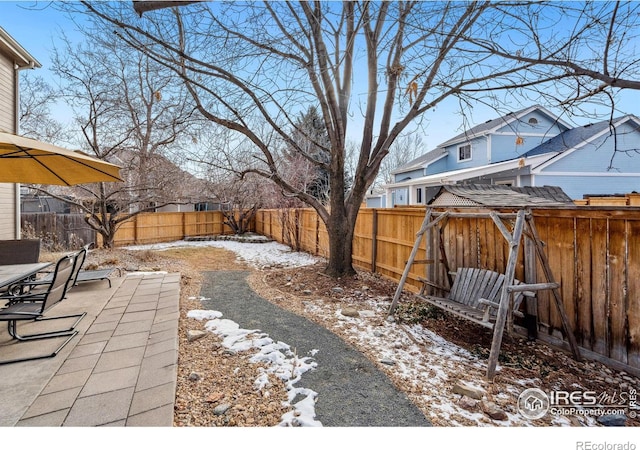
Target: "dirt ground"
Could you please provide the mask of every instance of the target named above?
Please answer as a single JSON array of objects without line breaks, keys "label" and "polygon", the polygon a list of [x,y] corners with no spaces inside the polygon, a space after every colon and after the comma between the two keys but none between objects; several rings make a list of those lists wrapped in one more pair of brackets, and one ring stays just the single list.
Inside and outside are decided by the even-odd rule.
[{"label": "dirt ground", "polygon": [[[247,355],[230,353],[221,346],[220,338],[210,334],[204,338],[189,342],[186,335],[189,330],[202,330],[204,323],[186,317],[187,311],[203,308],[198,298],[202,280],[200,272],[212,270],[253,270],[249,282],[257,293],[280,306],[325,326],[365,353],[406,393],[436,426],[467,425],[499,426],[505,423],[486,417],[474,422],[465,414],[442,418],[433,412],[432,396],[425,395],[426,391],[441,388],[418,380],[409,380],[392,366],[380,363],[380,357],[367,345],[353,339],[347,327],[336,325],[339,310],[348,296],[349,305],[369,309],[374,301],[386,306],[395,291],[396,284],[372,274],[360,272],[354,277],[336,280],[323,275],[321,265],[292,269],[253,269],[237,261],[234,253],[216,247],[171,249],[163,251],[94,250],[87,257],[87,265],[101,266],[112,265],[127,270],[161,270],[182,273],[179,366],[174,426],[276,426],[288,408],[282,405],[287,397],[283,383],[272,379],[272,388],[265,393],[258,393],[253,385],[258,373],[257,365],[249,362]],[[515,386],[522,390],[526,380],[535,380],[536,387],[546,391],[576,387],[597,392],[623,391],[636,388],[640,385],[637,378],[595,362],[576,362],[569,355],[540,344],[530,343],[518,337],[505,336],[500,357],[500,370],[493,383],[487,384],[482,371],[473,372],[463,364],[451,378],[452,385],[457,377],[485,387],[488,395],[507,411],[513,409],[514,398],[502,398],[500,393],[513,391]],[[487,358],[492,339],[490,331],[439,312],[412,300],[412,296],[406,294],[400,303],[396,320],[398,324],[409,327],[417,323],[480,358]],[[224,402],[233,405],[231,410],[220,415],[215,409]],[[580,417],[573,417],[570,424],[576,426],[587,425]],[[628,418],[626,426],[639,426],[639,420]],[[540,419],[535,425],[554,425],[553,421]],[[466,405],[466,409],[475,410],[473,405]]]}]

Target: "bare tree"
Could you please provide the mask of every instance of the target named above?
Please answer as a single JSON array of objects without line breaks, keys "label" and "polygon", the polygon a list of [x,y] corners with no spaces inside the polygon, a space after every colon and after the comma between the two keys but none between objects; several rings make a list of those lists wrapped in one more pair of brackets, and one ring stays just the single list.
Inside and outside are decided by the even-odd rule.
[{"label": "bare tree", "polygon": [[[564,108],[568,114],[585,117],[601,115],[604,110],[612,118],[614,114],[621,112],[618,105],[621,96],[630,90],[640,90],[640,56],[637,51],[637,43],[640,36],[640,3],[633,1],[621,2],[538,2],[531,4],[498,5],[490,36],[483,37],[468,34],[463,38],[493,59],[519,65],[524,69],[514,76],[512,85],[519,85],[518,94],[524,98]],[[473,89],[464,89],[463,94],[476,98],[483,87]],[[495,85],[491,88],[504,90],[505,86]]]},{"label": "bare tree", "polygon": [[19,112],[20,134],[53,143],[60,143],[68,138],[68,134],[63,124],[58,120],[52,117],[51,108],[59,99],[60,97],[55,88],[48,83],[40,76],[33,75],[30,71],[21,72],[20,87],[20,101]]},{"label": "bare tree", "polygon": [[74,48],[67,39],[63,48],[54,50],[52,70],[62,79],[65,100],[74,111],[75,123],[79,132],[79,146],[85,152],[123,167],[122,173],[125,183],[108,183],[90,184],[73,187],[70,198],[59,190],[39,185],[38,190],[77,206],[87,214],[85,221],[103,237],[103,245],[111,248],[118,226],[138,214],[171,204],[189,200],[198,189],[181,169],[167,159],[164,154],[180,145],[179,139],[185,137],[185,131],[192,122],[194,109],[188,107],[183,87],[171,80],[172,74],[139,52],[133,51],[111,36],[92,38],[91,30],[85,30],[88,41]]},{"label": "bare tree", "polygon": [[378,182],[383,183],[390,183],[394,181],[392,178],[392,171],[399,166],[412,160],[423,154],[428,150],[425,145],[421,134],[415,133],[400,135],[390,148],[388,156],[382,161],[379,173]]},{"label": "bare tree", "polygon": [[215,180],[211,181],[209,189],[221,204],[221,211],[224,217],[224,223],[231,228],[234,234],[244,234],[250,230],[250,226],[259,208],[262,208],[262,199],[260,182],[255,175],[248,175],[242,178],[232,174],[220,172]]},{"label": "bare tree", "polygon": [[[116,26],[121,39],[179,75],[204,118],[232,131],[253,145],[252,163],[244,167],[232,164],[235,171],[264,175],[286,192],[314,208],[328,228],[330,252],[327,273],[335,277],[352,273],[352,238],[359,207],[394,142],[410,125],[447,98],[458,98],[462,104],[473,101],[496,102],[496,91],[515,92],[544,82],[547,89],[566,80],[567,74],[534,70],[537,64],[556,55],[545,53],[530,61],[514,58],[512,53],[494,45],[497,36],[502,46],[512,38],[508,24],[529,11],[542,10],[538,2],[329,2],[203,2],[182,7],[150,11],[140,21],[129,5],[81,2],[85,9],[103,23]],[[327,205],[290,182],[279,163],[283,148],[299,146],[290,130],[295,129],[296,117],[312,105],[320,111],[328,140],[325,151],[330,157],[327,163],[298,148],[308,162],[329,172],[330,199]],[[357,161],[350,186],[346,187],[345,176],[348,130],[357,128],[359,132]],[[539,19],[528,24],[521,19],[522,29],[540,30],[549,24]]]}]

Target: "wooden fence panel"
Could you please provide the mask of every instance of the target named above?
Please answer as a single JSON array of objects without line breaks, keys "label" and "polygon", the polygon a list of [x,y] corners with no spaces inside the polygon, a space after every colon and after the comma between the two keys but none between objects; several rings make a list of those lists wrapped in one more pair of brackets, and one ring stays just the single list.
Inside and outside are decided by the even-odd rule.
[{"label": "wooden fence panel", "polygon": [[[640,208],[627,207],[623,210],[599,207],[568,207],[533,211],[535,225],[543,243],[555,281],[559,282],[563,305],[581,347],[596,355],[626,366],[640,374],[640,239]],[[354,265],[366,270],[371,270],[395,281],[399,281],[425,213],[425,208],[394,208],[390,209],[362,209],[356,225],[353,246]],[[478,267],[504,272],[509,250],[508,244],[490,218],[449,218],[441,237],[435,232],[429,235],[431,254],[426,255],[426,240],[422,242],[416,259],[423,260],[429,258],[441,260],[440,237],[451,270],[465,266]],[[540,333],[562,338],[562,328],[551,291],[538,291],[537,308],[539,321],[544,325]],[[407,290],[416,291],[420,285],[418,277],[426,276],[435,283],[447,286],[447,274],[442,264],[428,265],[416,264],[408,274]],[[533,268],[526,268],[522,245],[515,272],[518,279],[525,280],[525,271],[536,274],[538,282],[546,281],[538,261]],[[328,257],[328,237],[323,223],[319,220],[318,231],[315,240],[315,250],[306,250]],[[263,213],[256,221],[256,230],[266,233],[273,219],[271,214]],[[305,210],[302,222],[303,234],[310,235],[313,211]],[[270,235],[279,240],[276,226],[276,233]],[[507,228],[513,227],[507,220]]]},{"label": "wooden fence panel", "polygon": [[611,332],[609,344],[609,357],[627,364],[626,335],[627,337],[626,316],[627,311],[626,304],[626,270],[627,260],[626,255],[627,229],[625,220],[611,220],[609,224],[609,253],[608,251],[609,271],[608,287],[609,295],[609,319],[610,323],[609,328]]},{"label": "wooden fence panel", "polygon": [[599,354],[609,356],[607,305],[608,305],[608,294],[607,290],[609,269],[608,265],[607,256],[608,234],[607,219],[592,219],[592,233],[591,237],[592,249],[591,259],[592,263],[592,271],[591,276],[592,280],[591,291],[593,318],[593,322],[592,349]]},{"label": "wooden fence panel", "polygon": [[183,231],[185,236],[211,236],[227,234],[231,230],[224,225],[224,218],[221,212],[217,211],[202,211],[200,212],[195,212],[183,215],[184,224],[183,222],[184,229]]},{"label": "wooden fence panel", "polygon": [[[628,206],[624,208],[588,206],[533,210],[534,220],[555,279],[561,284],[562,301],[579,344],[583,349],[627,366],[640,374],[640,238],[640,208]],[[441,237],[436,230],[428,235],[431,252],[428,256],[426,239],[422,242],[416,259],[436,259],[436,264],[417,264],[412,267],[406,285],[408,290],[415,291],[420,287],[419,277],[427,276],[431,281],[446,286],[448,282],[445,267],[440,263],[442,246],[451,270],[464,266],[479,267],[502,272],[508,256],[508,245],[490,218],[449,218]],[[383,209],[362,209],[356,224],[353,246],[354,264],[365,270],[371,270],[397,282],[400,278],[425,214],[425,208],[406,207]],[[231,233],[219,211],[203,212],[157,213],[141,214],[121,225],[116,235],[116,246],[179,240],[187,236],[206,236]],[[325,226],[312,209],[288,210],[289,226],[305,251],[324,257],[329,257],[328,233]],[[63,215],[24,213],[23,222],[62,241],[62,237],[76,239],[80,228],[85,227],[81,215],[72,219]],[[560,338],[561,324],[550,291],[538,291],[537,308],[539,321],[550,328],[542,327],[541,332]],[[256,232],[283,242],[287,226],[283,225],[283,210],[259,210],[254,224]],[[537,274],[537,281],[545,281],[539,262],[532,268],[526,268],[524,251],[520,253],[515,276],[523,280],[525,271]],[[97,239],[93,236],[81,239],[84,244]]]},{"label": "wooden fence panel", "polygon": [[576,339],[579,345],[585,348],[591,348],[593,344],[592,340],[593,332],[593,320],[594,314],[592,304],[592,259],[591,255],[594,250],[592,246],[591,235],[591,220],[578,218],[576,224],[576,240],[580,236],[588,236],[590,239],[580,239],[580,245],[576,245],[575,299],[577,311],[575,331]]},{"label": "wooden fence panel", "polygon": [[43,247],[51,251],[70,250],[75,250],[85,245],[96,241],[96,233],[84,220],[84,214],[66,214],[48,212],[44,213],[21,213],[21,227],[25,236],[37,238],[41,239]]},{"label": "wooden fence panel", "polygon": [[628,234],[629,238],[627,267],[628,291],[627,314],[629,335],[628,338],[628,350],[627,363],[633,367],[640,367],[640,274],[637,272],[640,267],[640,238],[640,220],[629,221]]},{"label": "wooden fence panel", "polygon": [[303,244],[303,248],[308,252],[314,254],[318,254],[318,217],[313,210],[306,209],[301,211],[299,221],[301,229],[301,241]]},{"label": "wooden fence panel", "polygon": [[[370,209],[363,209],[357,218],[353,243],[353,250],[354,264],[366,270],[372,271],[375,266],[373,251],[373,242],[375,238],[374,229],[374,210]],[[377,216],[375,220],[377,221]]]}]

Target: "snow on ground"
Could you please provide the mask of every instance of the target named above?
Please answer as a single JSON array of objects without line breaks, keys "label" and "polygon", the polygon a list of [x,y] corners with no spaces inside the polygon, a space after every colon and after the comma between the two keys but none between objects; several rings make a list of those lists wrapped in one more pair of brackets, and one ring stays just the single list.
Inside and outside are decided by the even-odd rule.
[{"label": "snow on ground", "polygon": [[[521,380],[519,385],[507,385],[503,392],[493,395],[507,415],[507,421],[493,421],[481,412],[471,412],[454,401],[455,395],[442,395],[452,389],[452,380],[462,379],[488,391],[492,388],[484,378],[486,363],[467,351],[419,325],[407,325],[384,321],[384,325],[380,327],[380,318],[385,318],[389,303],[372,297],[367,305],[359,304],[358,309],[368,309],[369,314],[363,314],[358,318],[345,317],[340,312],[340,306],[312,300],[305,301],[307,312],[334,324],[334,332],[347,337],[356,347],[365,349],[380,361],[387,361],[392,368],[393,375],[412,387],[410,396],[422,405],[428,405],[429,417],[432,421],[451,426],[528,426],[535,425],[516,411],[514,399],[527,387],[535,387],[535,380]],[[293,386],[304,372],[313,368],[315,363],[309,358],[297,358],[291,352],[288,344],[275,343],[265,334],[256,334],[256,330],[243,330],[236,324],[221,318],[221,313],[214,311],[191,311],[191,316],[209,320],[206,325],[210,330],[223,336],[227,345],[233,348],[257,349],[254,360],[268,361],[273,366],[270,370],[277,374],[296,373],[288,381],[292,400],[297,393],[305,396],[304,400],[293,406],[298,412],[300,424],[321,426],[314,418],[313,400],[322,393],[317,393]],[[127,248],[134,250],[154,249],[159,250],[175,247],[194,246],[211,246],[228,249],[237,254],[238,259],[256,267],[298,267],[317,263],[319,259],[304,253],[294,252],[288,247],[274,242],[264,243],[252,243],[228,241],[179,241],[174,243],[132,247]],[[571,421],[559,415],[550,423],[557,426],[571,426]],[[282,425],[290,424],[292,417],[283,417]],[[255,387],[260,388],[261,378],[257,378]],[[593,419],[587,419],[585,425],[593,425]]]},{"label": "snow on ground", "polygon": [[188,241],[182,240],[173,242],[145,245],[124,247],[129,250],[157,250],[162,251],[170,248],[183,247],[213,247],[226,249],[235,252],[238,259],[256,268],[277,267],[297,267],[315,264],[322,260],[307,253],[293,251],[290,247],[276,242],[244,242],[225,240],[217,241],[213,240],[207,241]]},{"label": "snow on ground", "polygon": [[[257,349],[249,361],[256,363],[265,363],[268,367],[257,378],[254,384],[255,388],[260,391],[269,385],[268,378],[269,373],[273,374],[284,382],[288,393],[288,403],[293,409],[282,416],[280,426],[322,426],[321,422],[315,420],[315,404],[317,396],[316,392],[306,388],[294,386],[301,378],[304,373],[316,367],[317,363],[310,357],[298,357],[286,343],[273,341],[268,335],[257,330],[241,329],[236,322],[222,318],[222,313],[210,310],[193,310],[188,312],[188,317],[203,320],[210,319],[205,323],[205,328],[213,333],[223,337],[222,345],[231,350],[239,352]],[[299,396],[303,398],[294,404],[293,402]]]}]

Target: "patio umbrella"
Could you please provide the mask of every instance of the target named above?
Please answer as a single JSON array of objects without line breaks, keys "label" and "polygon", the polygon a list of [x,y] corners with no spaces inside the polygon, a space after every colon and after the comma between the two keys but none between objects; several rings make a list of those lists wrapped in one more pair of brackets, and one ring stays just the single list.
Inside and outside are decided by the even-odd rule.
[{"label": "patio umbrella", "polygon": [[0,132],[0,182],[60,185],[72,185],[104,181],[109,182],[118,182],[122,181],[119,173],[120,167],[89,156],[81,152],[68,150],[54,145],[21,136]]}]

